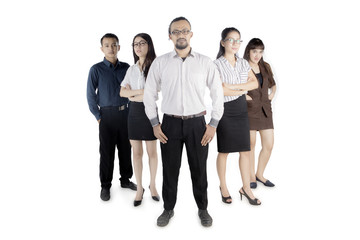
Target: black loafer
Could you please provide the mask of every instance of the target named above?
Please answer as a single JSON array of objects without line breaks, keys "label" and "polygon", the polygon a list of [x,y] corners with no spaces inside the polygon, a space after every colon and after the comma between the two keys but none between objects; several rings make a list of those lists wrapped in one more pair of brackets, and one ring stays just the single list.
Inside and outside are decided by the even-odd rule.
[{"label": "black loafer", "polygon": [[137,191],[137,185],[130,181],[126,183],[121,183],[121,187],[124,188],[128,188],[134,191]]},{"label": "black loafer", "polygon": [[199,208],[198,214],[201,221],[202,226],[207,227],[213,226],[212,225],[212,223],[213,221],[207,210],[200,210]]},{"label": "black loafer", "polygon": [[108,201],[110,198],[110,189],[104,188],[102,188],[101,191],[100,198],[104,201]]},{"label": "black loafer", "polygon": [[256,180],[264,184],[265,186],[269,187],[273,187],[276,185],[274,184],[268,180],[265,182],[262,181],[256,177]]},{"label": "black loafer", "polygon": [[157,221],[157,225],[161,227],[163,227],[167,225],[168,225],[169,222],[171,217],[173,217],[174,213],[174,211],[172,210],[164,210],[162,214],[158,217]]},{"label": "black loafer", "polygon": [[250,182],[250,188],[255,189],[257,188],[257,182]]}]

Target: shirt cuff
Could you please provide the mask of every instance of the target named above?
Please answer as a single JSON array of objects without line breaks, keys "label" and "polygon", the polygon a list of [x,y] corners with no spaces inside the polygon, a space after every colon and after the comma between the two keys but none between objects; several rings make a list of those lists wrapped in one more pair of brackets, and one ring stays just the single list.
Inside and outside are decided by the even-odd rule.
[{"label": "shirt cuff", "polygon": [[97,114],[95,114],[96,121],[97,120],[101,119],[101,114],[99,113]]},{"label": "shirt cuff", "polygon": [[152,126],[153,127],[154,127],[160,124],[159,118],[157,115],[157,117],[150,120],[150,122]]},{"label": "shirt cuff", "polygon": [[219,120],[217,120],[213,118],[212,117],[209,123],[209,125],[215,128],[217,128],[218,124],[219,124]]}]

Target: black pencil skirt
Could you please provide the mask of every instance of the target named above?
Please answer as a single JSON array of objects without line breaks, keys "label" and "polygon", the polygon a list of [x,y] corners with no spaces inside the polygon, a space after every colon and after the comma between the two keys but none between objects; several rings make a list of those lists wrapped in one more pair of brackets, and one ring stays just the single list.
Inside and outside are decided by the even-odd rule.
[{"label": "black pencil skirt", "polygon": [[145,113],[145,108],[143,102],[130,102],[129,108],[128,123],[128,136],[130,140],[148,140],[148,141],[158,139],[154,136],[153,132],[153,129],[150,122]]},{"label": "black pencil skirt", "polygon": [[238,98],[232,101],[224,103],[224,113],[218,125],[217,130],[217,138],[218,152],[224,153],[239,152],[250,151],[250,141],[249,122],[247,108],[247,104],[246,99],[244,94]]}]

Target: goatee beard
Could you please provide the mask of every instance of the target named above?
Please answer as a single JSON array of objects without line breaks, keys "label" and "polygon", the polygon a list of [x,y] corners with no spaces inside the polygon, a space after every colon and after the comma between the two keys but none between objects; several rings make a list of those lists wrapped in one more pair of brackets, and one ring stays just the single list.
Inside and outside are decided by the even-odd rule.
[{"label": "goatee beard", "polygon": [[186,49],[188,47],[188,43],[186,41],[184,45],[181,45],[177,42],[175,46],[177,48],[175,49],[181,50]]}]

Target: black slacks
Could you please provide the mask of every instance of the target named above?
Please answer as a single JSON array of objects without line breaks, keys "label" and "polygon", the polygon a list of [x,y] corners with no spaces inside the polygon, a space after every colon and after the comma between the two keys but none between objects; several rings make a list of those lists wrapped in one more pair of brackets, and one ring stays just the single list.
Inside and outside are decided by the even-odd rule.
[{"label": "black slacks", "polygon": [[161,149],[163,168],[163,183],[162,194],[164,202],[164,210],[171,210],[175,207],[177,195],[177,189],[179,172],[181,164],[182,150],[185,142],[185,145],[191,174],[193,193],[198,208],[203,210],[207,209],[208,202],[207,195],[207,176],[206,165],[208,153],[208,146],[202,146],[201,141],[206,129],[206,125],[204,116],[184,120],[164,115],[161,129],[168,138],[167,144],[161,144]]},{"label": "black slacks", "polygon": [[120,175],[120,181],[123,183],[127,183],[133,174],[131,159],[131,146],[128,137],[127,121],[128,117],[128,107],[122,110],[118,107],[105,107],[101,109],[101,120],[99,126],[100,152],[100,180],[102,188],[110,188],[113,176],[115,149],[117,146],[118,152]]}]

